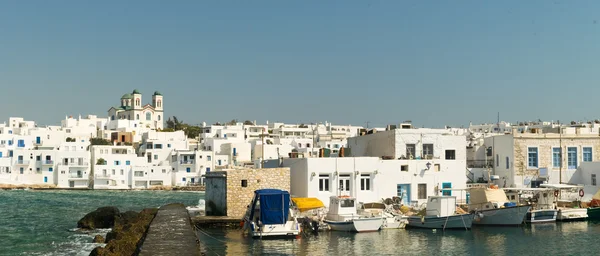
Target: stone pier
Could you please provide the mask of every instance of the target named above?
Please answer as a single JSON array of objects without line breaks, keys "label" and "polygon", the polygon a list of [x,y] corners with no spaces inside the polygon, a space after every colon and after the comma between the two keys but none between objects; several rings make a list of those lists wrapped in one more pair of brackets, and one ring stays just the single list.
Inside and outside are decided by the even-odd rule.
[{"label": "stone pier", "polygon": [[149,228],[146,236],[140,248],[139,256],[195,256],[200,255],[200,251],[196,234],[191,223],[189,214],[183,204],[170,204],[161,207],[158,211]]}]

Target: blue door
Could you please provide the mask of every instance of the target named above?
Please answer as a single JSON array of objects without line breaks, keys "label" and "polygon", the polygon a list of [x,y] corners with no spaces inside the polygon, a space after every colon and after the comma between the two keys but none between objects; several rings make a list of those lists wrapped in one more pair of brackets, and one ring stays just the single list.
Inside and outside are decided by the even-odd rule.
[{"label": "blue door", "polygon": [[40,144],[41,142],[41,137],[36,137],[36,144]]},{"label": "blue door", "polygon": [[4,157],[3,156],[1,151],[0,154],[0,158]]},{"label": "blue door", "polygon": [[191,183],[195,183],[195,178],[191,178]]},{"label": "blue door", "polygon": [[210,168],[208,166],[206,169],[206,173],[209,173],[210,172]]},{"label": "blue door", "polygon": [[402,200],[402,204],[405,205],[409,206],[410,204],[410,189],[411,185],[409,184],[397,184],[397,196],[401,197]]},{"label": "blue door", "polygon": [[233,148],[233,156],[236,156],[237,155],[237,151],[236,148]]},{"label": "blue door", "polygon": [[187,173],[190,173],[191,172],[191,168],[189,167],[187,167],[186,170]]},{"label": "blue door", "polygon": [[47,183],[48,182],[48,178],[46,177],[44,177],[44,183]]}]

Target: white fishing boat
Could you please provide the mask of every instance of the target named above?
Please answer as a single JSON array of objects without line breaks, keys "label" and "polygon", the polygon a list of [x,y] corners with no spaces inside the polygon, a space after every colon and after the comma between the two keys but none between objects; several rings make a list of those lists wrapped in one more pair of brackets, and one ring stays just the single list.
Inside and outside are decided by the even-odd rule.
[{"label": "white fishing boat", "polygon": [[244,217],[244,230],[248,231],[251,236],[255,238],[272,237],[286,237],[293,238],[297,237],[301,230],[300,226],[295,217],[291,207],[289,192],[276,189],[262,189],[255,191],[255,195]]},{"label": "white fishing boat", "polygon": [[556,220],[559,221],[569,221],[584,220],[588,218],[587,209],[580,207],[581,197],[583,197],[583,186],[572,185],[566,184],[541,184],[540,187],[547,188],[554,190],[555,204],[558,210]]},{"label": "white fishing boat", "polygon": [[546,188],[504,188],[505,193],[508,195],[511,202],[518,203],[523,203],[531,206],[531,208],[525,217],[525,223],[536,223],[555,222],[557,217],[558,210],[557,212],[554,202],[553,190]]},{"label": "white fishing boat", "polygon": [[395,210],[393,204],[389,204],[374,202],[376,203],[368,203],[362,204],[358,209],[365,213],[376,216],[382,215],[383,219],[382,229],[404,229],[408,221],[408,217],[403,215],[400,211]]},{"label": "white fishing boat", "polygon": [[473,225],[519,225],[523,223],[526,215],[532,207],[529,205],[518,205],[508,199],[504,191],[495,187],[481,187],[477,188],[472,188],[468,189],[470,197],[469,208],[470,212],[474,213],[474,218]]},{"label": "white fishing boat", "polygon": [[377,216],[373,215],[373,216],[358,213],[355,198],[347,196],[331,196],[330,201],[329,210],[325,218],[324,222],[329,226],[331,230],[338,231],[361,232],[371,232],[380,230],[383,224],[383,218],[381,215]]},{"label": "white fishing boat", "polygon": [[326,215],[326,210],[324,205],[322,201],[317,198],[301,198],[297,197],[291,199],[296,218],[301,225],[301,230],[305,232],[311,231],[316,232],[327,229],[329,227],[323,221]]},{"label": "white fishing boat", "polygon": [[411,227],[414,228],[439,229],[463,229],[467,230],[471,228],[473,220],[473,214],[456,214],[456,197],[452,196],[430,196],[427,201],[426,212],[426,216],[412,216],[408,217],[408,221],[407,228]]}]

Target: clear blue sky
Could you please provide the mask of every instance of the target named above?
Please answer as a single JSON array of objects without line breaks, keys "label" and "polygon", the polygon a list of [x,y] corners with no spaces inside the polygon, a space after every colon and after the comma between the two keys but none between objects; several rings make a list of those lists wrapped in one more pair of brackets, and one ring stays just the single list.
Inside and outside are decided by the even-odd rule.
[{"label": "clear blue sky", "polygon": [[1,1],[0,7],[0,120],[17,115],[46,124],[55,124],[66,115],[91,114],[105,115],[110,106],[119,104],[120,96],[137,88],[145,94],[145,101],[149,103],[151,93],[157,89],[164,94],[166,113],[192,123],[223,121],[234,119],[245,120],[299,122],[327,121],[341,123],[383,125],[409,119],[419,126],[461,125],[470,122],[494,122],[499,110],[502,118],[509,121],[542,119],[567,121],[597,118],[600,89],[600,1],[196,1],[115,1],[40,1]]}]

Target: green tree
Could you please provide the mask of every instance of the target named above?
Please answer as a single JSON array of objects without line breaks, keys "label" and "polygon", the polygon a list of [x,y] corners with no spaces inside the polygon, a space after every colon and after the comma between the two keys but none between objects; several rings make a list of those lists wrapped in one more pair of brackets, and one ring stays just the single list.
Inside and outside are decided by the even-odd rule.
[{"label": "green tree", "polygon": [[106,165],[106,160],[102,158],[99,158],[96,163],[98,165]]},{"label": "green tree", "polygon": [[251,120],[246,120],[245,122],[244,120],[244,125],[254,125],[254,122],[250,121]]},{"label": "green tree", "polygon": [[90,140],[90,144],[93,145],[112,145],[111,141],[100,138],[91,138]]}]

